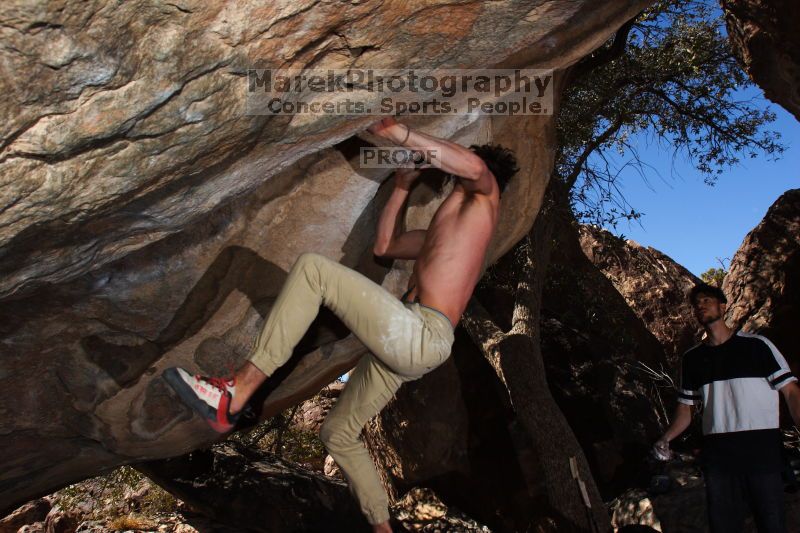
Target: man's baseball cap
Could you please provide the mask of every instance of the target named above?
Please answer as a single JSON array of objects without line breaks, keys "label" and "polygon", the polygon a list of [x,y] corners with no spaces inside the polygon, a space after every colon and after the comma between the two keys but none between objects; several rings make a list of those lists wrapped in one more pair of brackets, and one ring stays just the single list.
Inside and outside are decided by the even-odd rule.
[{"label": "man's baseball cap", "polygon": [[689,291],[688,298],[692,305],[696,305],[696,300],[700,294],[713,297],[722,303],[728,304],[727,299],[723,291],[718,287],[705,283],[698,283]]}]

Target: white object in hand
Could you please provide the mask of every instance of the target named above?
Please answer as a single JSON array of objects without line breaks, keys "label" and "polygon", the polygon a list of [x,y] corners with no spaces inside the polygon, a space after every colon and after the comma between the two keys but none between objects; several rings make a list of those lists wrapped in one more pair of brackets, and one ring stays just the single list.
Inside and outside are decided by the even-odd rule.
[{"label": "white object in hand", "polygon": [[660,461],[668,461],[672,458],[672,453],[669,447],[668,441],[661,439],[654,444],[652,451],[653,456]]}]

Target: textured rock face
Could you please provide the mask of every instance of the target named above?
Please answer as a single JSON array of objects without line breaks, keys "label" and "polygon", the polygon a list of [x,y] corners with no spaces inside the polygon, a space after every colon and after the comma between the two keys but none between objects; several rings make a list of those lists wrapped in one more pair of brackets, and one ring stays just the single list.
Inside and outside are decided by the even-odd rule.
[{"label": "textured rock face", "polygon": [[[0,380],[6,398],[0,410],[0,510],[117,464],[185,453],[216,438],[176,401],[159,376],[164,368],[178,364],[203,372],[219,373],[241,363],[293,262],[301,252],[315,251],[358,269],[397,293],[405,280],[405,264],[391,270],[374,262],[369,251],[377,215],[386,196],[385,173],[356,168],[355,155],[370,140],[355,138],[375,117],[266,117],[244,115],[246,68],[266,64],[289,68],[521,66],[563,68],[583,57],[649,2],[641,0],[592,2],[522,1],[501,4],[479,2],[430,4],[355,2],[260,3],[256,2],[4,2],[0,8],[0,82],[5,97],[0,102]],[[552,164],[553,117],[432,116],[409,119],[422,130],[463,143],[501,142],[518,151],[523,169],[504,198],[500,229],[491,257],[497,257],[527,231],[536,215]],[[275,376],[265,389],[264,417],[302,400],[354,364],[365,349],[324,312],[297,352],[311,353]],[[408,225],[425,226],[437,200],[422,186],[412,201]]]},{"label": "textured rock face", "polygon": [[17,509],[12,513],[0,520],[0,531],[9,533],[16,532],[22,527],[26,525],[44,521],[52,507],[52,502],[45,498],[42,498],[29,502]]},{"label": "textured rock face", "polygon": [[797,326],[800,322],[800,188],[786,192],[771,206],[762,222],[748,234],[732,260],[723,288],[729,300],[727,317],[730,324],[748,331],[765,335],[779,348],[796,373],[800,370],[800,333]]},{"label": "textured rock face", "polygon": [[581,246],[588,259],[608,278],[630,307],[665,348],[668,359],[675,366],[682,353],[696,343],[700,332],[686,297],[689,290],[700,280],[686,269],[661,252],[650,247],[643,247],[632,241],[625,241],[600,228],[584,225],[580,229]]},{"label": "textured rock face", "polygon": [[672,410],[673,394],[667,382],[653,376],[647,369],[669,369],[664,347],[613,282],[586,255],[582,248],[583,233],[579,226],[562,223],[558,230],[542,304],[542,351],[548,373],[548,384],[586,454],[600,489],[608,499],[620,489],[638,481],[651,444],[667,426],[668,411]]},{"label": "textured rock face", "polygon": [[744,66],[753,79],[764,91],[768,98],[781,105],[800,120],[800,37],[796,29],[800,26],[800,14],[795,0],[722,0],[721,3],[725,11],[727,26],[731,43]]},{"label": "textured rock face", "polygon": [[[14,294],[34,284],[69,280],[187,227],[212,211],[272,180],[268,193],[276,196],[282,188],[273,177],[303,156],[315,153],[363,130],[372,118],[322,117],[310,120],[245,116],[245,69],[260,66],[299,68],[401,67],[452,68],[487,67],[501,63],[560,67],[577,60],[601,43],[614,28],[597,26],[631,16],[643,2],[606,2],[602,3],[516,2],[508,5],[440,2],[425,7],[402,3],[391,8],[370,2],[242,2],[119,3],[99,0],[92,2],[4,2],[2,7],[3,89],[0,165],[3,186],[0,243],[3,247],[1,295]],[[503,31],[487,33],[488,26]],[[450,132],[458,128],[451,118]]]}]

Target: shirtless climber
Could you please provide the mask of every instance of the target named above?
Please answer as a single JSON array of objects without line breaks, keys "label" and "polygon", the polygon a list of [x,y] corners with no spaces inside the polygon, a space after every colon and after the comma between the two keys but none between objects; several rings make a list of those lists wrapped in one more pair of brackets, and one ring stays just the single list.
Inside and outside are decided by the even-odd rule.
[{"label": "shirtless climber", "polygon": [[318,254],[302,254],[293,266],[246,363],[231,379],[195,376],[180,368],[168,368],[163,375],[186,403],[197,411],[217,432],[224,433],[232,430],[243,407],[257,388],[287,360],[323,305],[335,313],[370,351],[355,367],[341,396],[322,426],[320,437],[350,483],[350,487],[374,532],[390,532],[388,498],[360,436],[363,426],[387,404],[403,382],[418,379],[444,362],[449,357],[454,337],[453,332],[482,273],[485,254],[496,227],[501,190],[517,170],[513,153],[498,146],[463,146],[416,131],[388,117],[371,125],[369,132],[402,146],[438,154],[430,163],[456,179],[456,183],[435,214],[427,230],[401,231],[401,216],[411,188],[420,171],[400,168],[395,174],[394,189],[380,216],[373,253],[382,257],[416,260],[406,295],[400,300],[362,275]]}]

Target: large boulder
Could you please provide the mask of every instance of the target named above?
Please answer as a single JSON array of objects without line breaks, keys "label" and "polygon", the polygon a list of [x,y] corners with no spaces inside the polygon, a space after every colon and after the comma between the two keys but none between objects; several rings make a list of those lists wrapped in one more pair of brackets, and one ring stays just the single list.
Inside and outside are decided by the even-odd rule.
[{"label": "large boulder", "polygon": [[665,348],[614,283],[586,255],[582,246],[581,226],[574,222],[562,221],[556,231],[551,263],[543,295],[542,312],[542,352],[547,370],[548,382],[555,398],[585,452],[600,490],[608,500],[624,488],[641,481],[644,463],[652,443],[666,428],[674,398]]},{"label": "large boulder", "polygon": [[608,278],[630,307],[665,348],[666,354],[672,368],[677,367],[679,357],[688,349],[695,344],[700,336],[700,331],[687,298],[688,291],[701,280],[666,255],[651,247],[644,247],[634,241],[621,239],[607,231],[592,225],[581,225],[580,230],[580,240],[582,249],[589,260]]},{"label": "large boulder", "polygon": [[725,15],[730,41],[741,62],[754,81],[763,89],[767,98],[781,105],[800,120],[800,36],[796,30],[800,25],[800,13],[795,0],[721,0]]},{"label": "large boulder", "polygon": [[21,528],[26,525],[44,521],[48,515],[53,506],[49,498],[41,498],[24,504],[4,518],[0,519],[0,533],[15,533]]},{"label": "large boulder", "polygon": [[[205,445],[217,437],[179,403],[159,377],[164,368],[178,364],[206,373],[224,372],[244,359],[290,267],[300,253],[313,250],[359,270],[398,293],[408,271],[376,264],[369,251],[377,215],[388,193],[387,172],[358,168],[357,151],[376,139],[356,137],[375,117],[330,115],[269,117],[246,114],[246,68],[257,66],[289,68],[435,68],[544,67],[557,69],[554,81],[557,98],[559,72],[602,44],[616,28],[650,2],[641,0],[591,2],[523,1],[508,3],[457,3],[301,2],[296,4],[183,0],[179,2],[32,2],[19,0],[0,5],[0,78],[4,96],[0,106],[0,382],[6,399],[0,406],[0,514],[35,496],[116,465],[181,454]],[[523,168],[503,203],[503,219],[489,259],[496,258],[531,228],[553,163],[553,115],[504,118],[473,115],[415,116],[410,122],[424,131],[462,143],[502,142],[518,152]],[[265,418],[303,400],[352,366],[366,349],[323,312],[291,364],[268,382],[259,401]],[[414,198],[408,225],[425,225],[437,199],[422,189]]]},{"label": "large boulder", "polygon": [[146,466],[145,472],[162,486],[208,516],[220,522],[238,527],[246,531],[276,532],[291,531],[325,531],[346,533],[365,532],[369,529],[345,482],[335,480],[280,459],[271,454],[242,446],[231,440],[191,454],[187,459],[153,461]]},{"label": "large boulder", "polygon": [[[246,115],[246,69],[256,67],[287,68],[487,68],[494,65],[560,68],[576,61],[604,42],[617,24],[631,17],[645,2],[519,2],[506,6],[479,2],[387,5],[370,2],[272,4],[187,0],[179,4],[96,0],[91,3],[6,1],[0,9],[4,100],[0,106],[0,165],[3,187],[0,239],[2,250],[0,296],[18,294],[43,283],[68,281],[206,219],[211,211],[254,192],[269,181],[261,200],[283,195],[288,187],[323,169],[296,168],[295,179],[280,173],[307,155],[316,154],[363,130],[374,118],[337,115]],[[363,195],[372,198],[382,175],[359,187],[361,194],[337,206],[341,212],[364,211]],[[463,115],[442,120],[437,133],[449,136],[475,119]],[[342,165],[328,161],[328,172],[354,178]],[[285,232],[286,247],[312,244]]]},{"label": "large boulder", "polygon": [[785,356],[795,373],[800,372],[800,287],[800,189],[793,189],[783,194],[769,209],[763,220],[747,235],[732,260],[723,287],[729,300],[727,318],[731,325],[755,333],[763,334],[770,339]]}]

